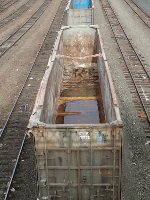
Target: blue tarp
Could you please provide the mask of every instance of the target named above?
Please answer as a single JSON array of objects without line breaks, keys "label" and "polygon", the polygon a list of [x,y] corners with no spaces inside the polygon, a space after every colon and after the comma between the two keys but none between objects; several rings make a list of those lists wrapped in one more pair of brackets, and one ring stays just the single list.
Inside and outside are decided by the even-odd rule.
[{"label": "blue tarp", "polygon": [[91,6],[91,0],[73,0],[72,4],[73,2],[73,9],[79,9],[86,8],[90,8]]}]

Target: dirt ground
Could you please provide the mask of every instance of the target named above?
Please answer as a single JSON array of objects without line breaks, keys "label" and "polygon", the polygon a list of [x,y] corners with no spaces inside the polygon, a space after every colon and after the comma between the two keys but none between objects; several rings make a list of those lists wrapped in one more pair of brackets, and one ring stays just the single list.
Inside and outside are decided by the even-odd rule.
[{"label": "dirt ground", "polygon": [[123,26],[128,36],[128,38],[130,38],[132,43],[136,50],[144,61],[149,67],[150,65],[150,54],[149,56],[150,48],[150,29],[147,27],[145,25],[138,17],[138,16],[134,14],[134,13],[126,3],[125,1],[115,0],[117,1],[110,0],[112,6],[117,14],[119,18],[119,20]]},{"label": "dirt ground", "polygon": [[32,5],[31,8],[30,8],[25,12],[23,14],[16,18],[12,21],[11,22],[6,24],[5,26],[0,29],[0,44],[4,41],[13,33],[27,21],[36,11],[41,5],[44,1],[45,0],[39,0],[35,1]]},{"label": "dirt ground", "polygon": [[146,11],[150,16],[150,0],[135,0],[136,4],[137,2],[139,6],[145,10],[146,10]]},{"label": "dirt ground", "polygon": [[[0,113],[0,125],[1,127],[4,121],[4,120],[8,114],[22,86],[28,72],[32,64],[41,45],[45,35],[47,32],[49,28],[53,18],[60,3],[60,0],[56,0],[58,1],[51,1],[51,2],[46,10],[40,18],[35,24],[17,43],[0,58]],[[22,23],[23,19],[22,20],[23,15],[18,20],[17,18],[18,23]],[[38,1],[38,7],[44,1],[42,0]],[[0,33],[4,34],[8,31],[4,29],[4,32]],[[37,2],[36,5],[32,6],[34,11],[34,7],[37,7]],[[14,25],[11,25],[15,27],[15,22]],[[48,11],[51,10],[51,12]]]},{"label": "dirt ground", "polygon": [[8,16],[15,11],[21,6],[25,4],[28,0],[19,0],[21,1],[17,2],[11,6],[7,9],[3,11],[1,11],[0,16],[0,21],[6,17]]}]

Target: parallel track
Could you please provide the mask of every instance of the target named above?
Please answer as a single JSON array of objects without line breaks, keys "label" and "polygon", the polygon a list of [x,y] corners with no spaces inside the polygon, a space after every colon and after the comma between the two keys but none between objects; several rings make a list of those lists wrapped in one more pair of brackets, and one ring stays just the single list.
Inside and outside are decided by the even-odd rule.
[{"label": "parallel track", "polygon": [[51,1],[52,0],[45,0],[43,4],[38,9],[24,25],[17,30],[9,37],[0,45],[0,57],[6,53],[10,48],[14,46],[17,41],[21,38],[22,38],[23,34],[24,36],[26,32],[32,28],[32,27],[41,16],[44,12],[48,6]]},{"label": "parallel track", "polygon": [[145,131],[149,133],[150,113],[150,69],[149,69],[143,64],[127,36],[115,13],[112,8],[110,4],[107,0],[102,0],[101,2],[111,28],[114,35],[120,51],[122,55],[123,59],[125,63],[124,68],[124,73],[127,80],[132,93],[135,105],[138,111],[138,114],[142,122],[146,123],[147,125]]},{"label": "parallel track", "polygon": [[[63,16],[66,4],[66,1],[62,0],[62,1],[53,20],[53,21],[40,49],[27,77],[23,87],[20,92],[18,97],[13,107],[7,120],[1,133],[0,144],[0,155],[1,159],[0,172],[0,199],[7,200],[9,195],[12,183],[16,174],[16,170],[18,165],[22,165],[22,162],[20,162],[20,157],[25,143],[26,135],[26,129],[33,107],[36,95],[42,78],[46,69],[49,57],[52,50],[55,39],[57,35],[57,31],[59,30]],[[19,177],[22,176],[22,182],[24,177],[24,173],[21,169],[17,171],[17,174],[20,173]],[[15,182],[14,184],[16,184],[16,180]],[[12,199],[12,197],[9,198]]]},{"label": "parallel track", "polygon": [[11,6],[15,4],[18,0],[10,0],[4,4],[2,3],[6,1],[2,1],[0,4],[0,6],[1,4],[0,9],[1,14],[3,12]]},{"label": "parallel track", "polygon": [[8,16],[2,20],[0,22],[0,28],[4,27],[4,26],[21,15],[26,11],[29,9],[30,9],[31,5],[37,0],[29,0],[29,1],[25,3],[25,4],[21,6],[15,11]]},{"label": "parallel track", "polygon": [[150,15],[149,15],[139,6],[132,0],[124,0],[130,7],[138,16],[145,24],[149,29],[150,27]]}]

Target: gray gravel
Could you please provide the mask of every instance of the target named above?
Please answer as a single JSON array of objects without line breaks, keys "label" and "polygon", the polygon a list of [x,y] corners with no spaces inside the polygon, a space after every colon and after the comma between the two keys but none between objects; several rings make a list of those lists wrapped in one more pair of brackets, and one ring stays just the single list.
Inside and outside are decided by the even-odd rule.
[{"label": "gray gravel", "polygon": [[[139,120],[136,116],[137,116],[137,112],[133,102],[132,96],[128,87],[123,71],[122,67],[124,63],[122,59],[116,43],[110,28],[107,22],[107,18],[105,17],[101,8],[101,5],[98,0],[95,0],[95,24],[99,25],[104,44],[104,47],[107,58],[112,74],[120,107],[121,114],[124,126],[123,131],[123,153],[122,176],[122,200],[150,200],[150,150],[149,146],[145,145],[146,141],[147,141],[143,127]],[[133,19],[130,20],[130,24],[128,18],[121,21],[126,21],[127,26],[128,30],[130,26],[137,27],[140,31],[143,31],[143,34],[147,34],[147,30],[138,26]],[[122,3],[122,0],[113,0],[114,8],[119,10],[118,6],[119,2]],[[125,5],[125,7],[120,8],[120,13],[124,13],[129,14],[128,10]],[[135,40],[139,40],[139,35],[136,31],[134,34]],[[147,49],[147,44],[142,42],[143,48]],[[138,46],[140,48],[141,46],[141,42]]]},{"label": "gray gravel", "polygon": [[138,53],[139,53],[144,61],[144,63],[148,65],[150,68],[150,54],[149,56],[150,48],[150,30],[133,11],[126,3],[124,0],[109,0],[116,13],[119,18],[120,23],[122,24],[126,33],[131,40],[131,42],[135,48],[137,52]]},{"label": "gray gravel", "polygon": [[[60,3],[60,0],[56,0],[58,1],[52,1],[51,3],[43,14],[40,18],[30,30],[9,50],[0,58],[0,127],[2,126],[12,107],[18,95],[18,94],[22,87],[26,77],[40,47],[42,43],[46,33],[48,30],[55,14],[58,7]],[[20,18],[20,23],[22,23],[22,15]],[[40,0],[42,4],[43,1],[44,0]],[[35,7],[34,4],[32,8]],[[28,15],[28,13],[25,14]],[[50,9],[53,8],[52,10]],[[14,25],[15,27],[15,22]]]},{"label": "gray gravel", "polygon": [[136,3],[148,13],[150,14],[150,0],[134,0]]}]

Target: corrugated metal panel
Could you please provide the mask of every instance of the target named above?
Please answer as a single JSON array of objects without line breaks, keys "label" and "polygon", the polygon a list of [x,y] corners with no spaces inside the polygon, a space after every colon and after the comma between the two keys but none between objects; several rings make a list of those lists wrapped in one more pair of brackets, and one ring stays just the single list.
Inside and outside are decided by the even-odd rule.
[{"label": "corrugated metal panel", "polygon": [[36,149],[36,154],[38,170],[39,180],[38,182],[40,191],[40,199],[60,199],[64,200],[68,199],[81,200],[97,199],[108,200],[120,200],[120,185],[121,163],[121,134],[119,128],[109,128],[81,128],[79,129],[74,127],[74,129],[69,128],[55,129],[47,128],[34,130]]},{"label": "corrugated metal panel", "polygon": [[69,9],[67,12],[67,25],[92,25],[93,23],[93,9],[85,9],[77,10]]}]

